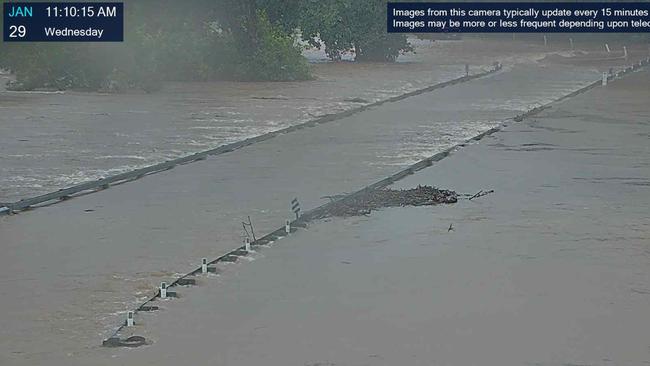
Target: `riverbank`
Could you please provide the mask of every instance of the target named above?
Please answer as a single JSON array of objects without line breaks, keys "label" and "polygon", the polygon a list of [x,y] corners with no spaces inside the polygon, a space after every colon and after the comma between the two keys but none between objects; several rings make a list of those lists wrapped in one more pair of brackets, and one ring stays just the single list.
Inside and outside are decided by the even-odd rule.
[{"label": "riverbank", "polygon": [[396,189],[428,184],[470,193],[493,188],[494,194],[449,206],[385,209],[366,217],[325,220],[259,251],[254,263],[236,265],[216,279],[202,279],[199,287],[186,291],[182,300],[162,303],[163,311],[141,318],[138,332],[155,341],[151,346],[135,350],[107,350],[104,356],[125,365],[173,365],[183,362],[235,365],[273,364],[324,365],[393,365],[407,363],[413,365],[613,365],[634,366],[650,362],[650,321],[646,315],[650,285],[650,226],[649,221],[650,113],[647,106],[650,73],[646,71],[559,104],[531,119],[512,124],[501,131],[398,183]]}]

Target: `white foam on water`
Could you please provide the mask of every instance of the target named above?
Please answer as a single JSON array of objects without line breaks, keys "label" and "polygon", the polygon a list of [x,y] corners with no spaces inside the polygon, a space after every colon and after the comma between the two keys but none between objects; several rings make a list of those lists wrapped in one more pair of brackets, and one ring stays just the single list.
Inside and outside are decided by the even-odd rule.
[{"label": "white foam on water", "polygon": [[126,113],[137,114],[150,114],[151,112],[152,111],[142,110],[127,110]]},{"label": "white foam on water", "polygon": [[8,93],[17,94],[65,94],[65,91],[21,91],[5,90],[4,92]]},{"label": "white foam on water", "polygon": [[144,156],[134,155],[107,155],[103,156],[98,156],[93,158],[97,160],[114,159],[124,159],[141,160],[145,161],[151,159],[149,158]]}]

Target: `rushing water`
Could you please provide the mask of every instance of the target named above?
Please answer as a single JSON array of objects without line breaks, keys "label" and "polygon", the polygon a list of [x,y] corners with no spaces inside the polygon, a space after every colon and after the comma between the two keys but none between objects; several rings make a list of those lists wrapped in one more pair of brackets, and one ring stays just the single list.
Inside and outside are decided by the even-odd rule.
[{"label": "rushing water", "polygon": [[[169,85],[164,92],[151,95],[110,95],[91,93],[26,93],[0,92],[0,202],[11,201],[160,162],[265,133],[305,121],[324,114],[333,113],[361,105],[350,99],[359,98],[371,102],[459,76],[462,69],[453,66],[443,67],[427,73],[425,79],[409,80],[418,74],[405,70],[405,80],[366,78],[373,71],[361,70],[360,75],[330,76],[338,67],[325,66],[324,77],[314,81],[302,83],[198,83]],[[381,73],[381,69],[401,68],[397,66],[381,66],[375,73]]]},{"label": "rushing water", "polygon": [[[9,202],[150,165],[297,124],[321,115],[337,112],[448,80],[464,74],[464,64],[431,64],[425,50],[415,55],[403,56],[397,64],[318,63],[315,67],[316,80],[307,82],[273,83],[235,83],[227,82],[170,84],[161,93],[120,95],[70,92],[35,92],[19,93],[0,90],[0,202]],[[441,132],[423,120],[417,129],[398,131],[405,147],[386,153],[386,163],[397,164],[414,160],[442,146],[446,146],[492,126],[493,121],[478,119],[467,120],[450,115],[448,123]],[[498,75],[495,93],[500,97],[495,102],[490,95],[467,98],[462,108],[476,109],[497,107],[515,111],[526,109],[534,104],[547,102],[585,81],[598,77],[590,68],[563,67],[563,80],[553,80],[552,87],[529,94],[502,98],[510,91],[498,89]],[[508,68],[534,63],[545,54],[518,54],[504,58]],[[538,82],[534,73],[521,72],[523,82]],[[325,57],[321,51],[306,54],[315,63]]]}]

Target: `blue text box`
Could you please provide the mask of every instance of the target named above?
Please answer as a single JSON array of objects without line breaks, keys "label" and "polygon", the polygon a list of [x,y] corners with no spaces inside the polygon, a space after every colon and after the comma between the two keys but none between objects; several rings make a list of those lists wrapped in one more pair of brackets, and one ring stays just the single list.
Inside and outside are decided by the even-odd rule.
[{"label": "blue text box", "polygon": [[124,28],[124,8],[123,3],[113,2],[66,2],[62,3],[42,2],[4,2],[3,7],[3,41],[9,42],[123,42]]}]

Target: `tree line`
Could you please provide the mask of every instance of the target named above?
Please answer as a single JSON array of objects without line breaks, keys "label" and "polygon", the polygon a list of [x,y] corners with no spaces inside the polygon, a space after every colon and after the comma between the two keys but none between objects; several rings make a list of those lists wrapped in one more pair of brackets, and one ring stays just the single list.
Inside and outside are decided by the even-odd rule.
[{"label": "tree line", "polygon": [[311,78],[309,65],[301,53],[303,45],[322,48],[331,60],[338,60],[347,52],[353,52],[356,61],[394,61],[399,54],[412,50],[404,35],[386,34],[386,0],[125,0],[125,42],[112,44],[92,43],[44,43],[30,44],[0,43],[0,67],[15,73],[17,80],[11,87],[18,89],[51,88],[60,89],[82,89],[116,91],[138,88],[148,91],[156,90],[165,81],[215,80],[219,79],[281,81],[304,80]]},{"label": "tree line", "polygon": [[[36,88],[75,89],[119,91],[137,88],[149,91],[159,89],[163,81],[186,81],[200,80],[285,81],[311,79],[310,67],[301,52],[304,45],[323,49],[330,59],[339,61],[345,53],[352,53],[356,61],[373,61],[392,62],[402,53],[413,51],[405,35],[386,33],[386,0],[123,0],[125,4],[125,42],[112,44],[92,43],[46,43],[28,44],[0,43],[0,68],[14,72],[17,80],[10,88],[27,90]],[[577,42],[580,38],[605,37],[621,37],[625,39],[639,41],[648,39],[647,35],[584,35],[573,35]],[[517,35],[523,38],[540,35]],[[490,37],[511,37],[507,34]]]}]

